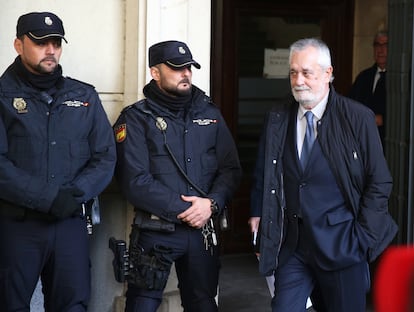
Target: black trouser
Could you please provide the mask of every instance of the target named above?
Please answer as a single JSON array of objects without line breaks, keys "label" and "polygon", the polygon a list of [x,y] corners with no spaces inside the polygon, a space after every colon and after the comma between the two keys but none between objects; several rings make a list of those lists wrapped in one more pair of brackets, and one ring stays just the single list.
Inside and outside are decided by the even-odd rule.
[{"label": "black trouser", "polygon": [[30,302],[39,278],[41,278],[44,296],[45,311],[50,312],[60,311],[75,312],[85,312],[90,295],[90,268],[88,238],[85,221],[79,217],[71,218],[60,222],[52,221],[47,216],[43,221],[41,216],[17,218],[1,215],[0,220],[0,292],[0,303],[1,311],[30,311]]},{"label": "black trouser", "polygon": [[[145,251],[150,249],[157,245],[166,247],[172,250],[170,257],[174,260],[182,303],[185,312],[214,312],[218,311],[215,299],[217,292],[219,269],[220,268],[218,250],[216,247],[212,255],[205,248],[201,231],[184,225],[177,225],[174,233],[166,233],[151,231],[141,231],[139,238],[139,245]],[[161,303],[163,292],[165,290],[150,290],[138,288],[129,283],[127,293],[126,312],[155,312]]]}]

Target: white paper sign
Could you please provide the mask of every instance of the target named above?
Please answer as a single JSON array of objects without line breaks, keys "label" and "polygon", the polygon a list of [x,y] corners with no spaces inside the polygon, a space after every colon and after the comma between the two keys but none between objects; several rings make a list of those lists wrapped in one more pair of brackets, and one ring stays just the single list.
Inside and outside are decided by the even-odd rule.
[{"label": "white paper sign", "polygon": [[265,49],[264,54],[264,67],[263,76],[266,78],[287,78],[289,71],[289,49],[275,49],[277,50],[269,49]]}]

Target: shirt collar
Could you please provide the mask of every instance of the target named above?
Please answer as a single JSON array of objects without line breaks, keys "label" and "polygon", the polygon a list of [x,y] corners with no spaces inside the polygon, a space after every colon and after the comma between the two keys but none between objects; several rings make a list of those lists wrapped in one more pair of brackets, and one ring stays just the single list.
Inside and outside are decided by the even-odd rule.
[{"label": "shirt collar", "polygon": [[381,72],[386,72],[386,68],[382,69],[378,67],[377,68],[377,74],[379,74]]}]

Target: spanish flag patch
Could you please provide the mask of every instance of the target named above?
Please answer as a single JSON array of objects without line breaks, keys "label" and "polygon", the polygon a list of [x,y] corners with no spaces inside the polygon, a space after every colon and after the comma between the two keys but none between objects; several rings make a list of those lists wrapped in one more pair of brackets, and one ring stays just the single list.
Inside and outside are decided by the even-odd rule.
[{"label": "spanish flag patch", "polygon": [[116,142],[120,143],[124,141],[126,138],[127,133],[126,130],[126,124],[119,124],[121,125],[117,125],[114,130],[115,134],[115,136]]}]

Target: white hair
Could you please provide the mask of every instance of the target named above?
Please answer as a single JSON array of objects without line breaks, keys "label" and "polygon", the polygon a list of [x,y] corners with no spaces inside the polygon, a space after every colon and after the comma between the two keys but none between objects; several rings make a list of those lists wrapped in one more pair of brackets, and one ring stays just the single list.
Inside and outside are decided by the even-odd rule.
[{"label": "white hair", "polygon": [[[295,41],[290,47],[289,62],[290,64],[293,53],[301,51],[309,47],[313,47],[319,51],[318,59],[318,63],[324,71],[330,67],[332,67],[331,62],[331,56],[330,51],[328,47],[322,40],[315,38],[305,38]],[[333,75],[331,76],[331,83],[333,79]]]}]

